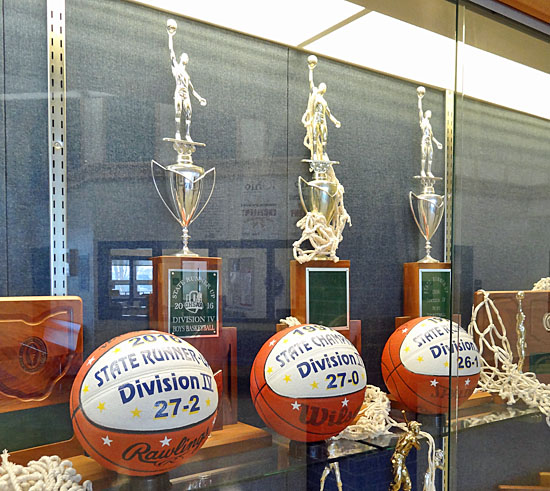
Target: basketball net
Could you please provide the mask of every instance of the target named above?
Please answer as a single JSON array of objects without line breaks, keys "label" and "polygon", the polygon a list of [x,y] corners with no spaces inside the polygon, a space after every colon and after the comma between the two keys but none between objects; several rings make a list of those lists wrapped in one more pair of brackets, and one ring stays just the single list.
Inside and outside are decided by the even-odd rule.
[{"label": "basketball net", "polygon": [[[331,260],[337,262],[340,258],[335,254],[339,244],[342,240],[342,233],[347,222],[351,225],[351,219],[344,206],[343,200],[344,188],[338,181],[333,172],[331,177],[338,185],[338,190],[335,198],[337,201],[336,209],[330,223],[327,223],[325,216],[318,212],[307,212],[306,216],[299,220],[296,225],[302,230],[301,238],[293,243],[293,254],[295,259],[301,264],[316,259],[322,259]],[[308,241],[313,249],[301,249],[302,244]]]},{"label": "basketball net", "polygon": [[30,461],[26,467],[9,462],[9,453],[5,449],[1,455],[0,476],[0,491],[92,491],[92,483],[88,480],[81,485],[79,483],[82,478],[72,466],[71,460],[62,460],[57,456],[50,457],[46,456],[41,457],[38,461]]},{"label": "basketball net", "polygon": [[550,290],[550,277],[544,277],[534,284],[533,289],[535,291],[546,290]]},{"label": "basketball net", "polygon": [[[481,368],[480,377],[476,391],[485,391],[497,394],[510,405],[520,399],[530,407],[539,409],[546,419],[546,423],[550,426],[550,386],[542,383],[536,378],[536,374],[532,372],[522,372],[513,361],[513,354],[507,336],[506,328],[498,311],[488,292],[481,290],[483,301],[473,309],[471,321],[468,327],[469,334],[477,338],[481,361]],[[477,324],[477,316],[481,309],[485,311],[489,324],[482,332]],[[492,353],[494,357],[494,365],[490,364],[485,358],[484,354]]]}]

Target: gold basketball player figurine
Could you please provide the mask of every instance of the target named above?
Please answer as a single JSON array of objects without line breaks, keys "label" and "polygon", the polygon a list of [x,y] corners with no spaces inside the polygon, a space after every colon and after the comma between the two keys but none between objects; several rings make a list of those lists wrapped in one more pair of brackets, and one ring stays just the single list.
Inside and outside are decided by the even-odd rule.
[{"label": "gold basketball player figurine", "polygon": [[414,421],[409,422],[406,417],[405,411],[402,411],[407,425],[408,431],[401,435],[396,445],[394,453],[391,460],[394,477],[389,489],[389,491],[398,491],[401,489],[404,491],[411,491],[412,484],[406,464],[406,458],[413,447],[420,450],[420,444],[418,440],[420,431],[421,423]]},{"label": "gold basketball player figurine", "polygon": [[306,135],[304,139],[304,145],[311,151],[311,160],[323,161],[330,162],[326,151],[328,130],[327,125],[327,115],[337,128],[341,128],[341,123],[333,115],[324,96],[327,88],[326,84],[323,82],[316,87],[313,79],[313,72],[318,62],[316,55],[310,55],[308,59],[310,91],[307,108],[302,118],[302,123],[306,129]]}]

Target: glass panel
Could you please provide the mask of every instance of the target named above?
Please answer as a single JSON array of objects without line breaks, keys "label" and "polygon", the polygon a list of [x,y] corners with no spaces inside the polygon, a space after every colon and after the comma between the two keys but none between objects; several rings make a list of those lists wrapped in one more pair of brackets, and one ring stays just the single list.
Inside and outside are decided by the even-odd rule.
[{"label": "glass panel", "polygon": [[[548,88],[550,84],[550,43],[548,37],[460,1],[459,31],[462,35],[459,46],[459,58],[462,63],[457,82],[459,92],[456,109],[453,281],[453,310],[464,326],[468,326],[481,350],[482,366],[475,402],[457,410],[453,416],[453,434],[451,488],[464,490],[525,488],[541,484],[538,473],[548,469],[550,462],[546,451],[548,428],[534,398],[548,396],[546,366],[549,350],[543,319],[550,307],[548,291],[532,291],[535,282],[549,274],[550,210],[548,206],[550,111]],[[460,377],[455,382],[460,393]]]}]

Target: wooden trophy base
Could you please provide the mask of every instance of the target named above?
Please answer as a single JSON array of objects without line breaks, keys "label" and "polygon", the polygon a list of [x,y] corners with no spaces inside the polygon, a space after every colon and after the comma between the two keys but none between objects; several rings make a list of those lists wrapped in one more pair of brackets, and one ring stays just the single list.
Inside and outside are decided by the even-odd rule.
[{"label": "wooden trophy base", "polygon": [[[395,318],[395,325],[396,328],[411,319],[428,315],[433,315],[448,318],[450,315],[450,285],[451,263],[447,262],[428,263],[412,262],[403,264],[403,282],[404,286],[403,297],[403,316]],[[421,282],[426,286],[425,278],[431,273],[435,276],[431,279],[437,281],[437,287],[427,292],[422,292],[422,287]],[[427,298],[426,293],[432,293],[435,291],[444,302],[434,302],[433,294]]]}]

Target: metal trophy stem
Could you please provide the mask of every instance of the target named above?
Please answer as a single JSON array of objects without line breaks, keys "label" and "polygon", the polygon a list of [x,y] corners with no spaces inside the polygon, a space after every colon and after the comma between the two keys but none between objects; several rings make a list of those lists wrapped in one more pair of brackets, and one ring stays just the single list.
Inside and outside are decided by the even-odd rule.
[{"label": "metal trophy stem", "polygon": [[[176,88],[174,94],[175,118],[176,129],[175,138],[164,138],[163,141],[171,142],[177,154],[177,159],[176,163],[164,166],[153,160],[151,162],[151,172],[156,190],[164,204],[182,228],[182,249],[175,255],[185,257],[195,257],[199,255],[190,250],[188,244],[190,236],[188,228],[200,215],[208,203],[214,190],[216,173],[214,167],[207,171],[193,163],[192,155],[198,147],[205,147],[204,143],[194,142],[190,135],[191,118],[192,112],[190,95],[194,96],[203,107],[207,104],[206,100],[197,93],[186,70],[189,57],[185,52],[177,60],[173,47],[173,38],[177,29],[177,23],[171,19],[167,21],[167,30],[169,37],[169,48],[172,65],[172,72],[176,82]],[[169,198],[165,199],[158,186],[154,171],[155,165],[164,171],[167,190]],[[203,191],[205,179],[209,174],[213,178],[211,188],[205,203],[197,210]],[[185,138],[181,137],[182,117],[185,125]]]},{"label": "metal trophy stem", "polygon": [[432,114],[429,110],[424,112],[422,106],[422,99],[425,94],[425,87],[417,87],[419,118],[419,123],[422,131],[421,152],[421,175],[413,177],[420,180],[422,185],[422,192],[417,195],[411,191],[409,194],[409,202],[414,219],[422,235],[426,241],[425,249],[426,253],[425,257],[418,261],[421,263],[435,263],[439,261],[431,256],[431,239],[439,226],[444,214],[444,197],[435,193],[434,186],[436,181],[441,180],[441,177],[435,177],[431,171],[433,156],[433,147],[432,142],[436,143],[438,149],[442,149],[442,144],[434,138],[430,120]]}]

